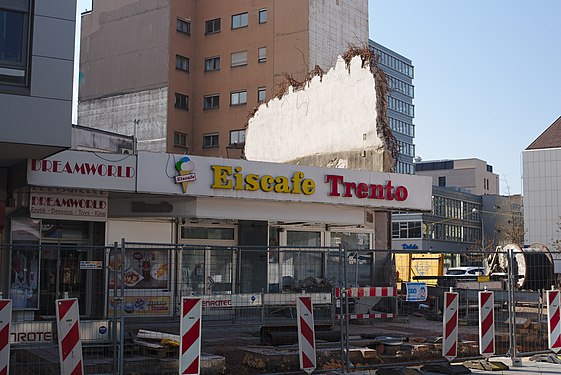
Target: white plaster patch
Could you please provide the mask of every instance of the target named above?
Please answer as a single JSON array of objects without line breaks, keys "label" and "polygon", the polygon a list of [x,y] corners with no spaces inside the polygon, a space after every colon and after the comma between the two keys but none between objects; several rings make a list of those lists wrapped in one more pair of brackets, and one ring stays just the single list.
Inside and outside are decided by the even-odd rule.
[{"label": "white plaster patch", "polygon": [[253,118],[250,119],[246,133],[245,156],[248,160],[254,160],[274,162],[286,162],[309,155],[382,148],[383,143],[376,131],[376,100],[375,79],[368,66],[363,68],[361,57],[357,56],[351,60],[349,69],[342,57],[338,57],[336,65],[321,78],[316,75],[302,90],[294,91],[290,87],[288,93],[281,98],[275,98],[259,107]]}]

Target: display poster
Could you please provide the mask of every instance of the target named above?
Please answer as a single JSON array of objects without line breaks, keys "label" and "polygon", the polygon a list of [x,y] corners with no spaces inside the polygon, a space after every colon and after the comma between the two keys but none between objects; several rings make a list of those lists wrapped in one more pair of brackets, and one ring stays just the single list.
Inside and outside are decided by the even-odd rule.
[{"label": "display poster", "polygon": [[[170,250],[166,249],[158,249],[149,248],[145,249],[130,249],[125,250],[125,256],[123,260],[119,249],[116,255],[111,251],[109,257],[109,288],[114,288],[115,285],[119,288],[124,284],[125,289],[132,289],[136,290],[143,289],[168,289],[171,268],[170,261]],[[124,269],[124,277],[122,281],[121,269]],[[116,272],[117,282],[115,283],[115,270]]]},{"label": "display poster", "polygon": [[428,293],[427,287],[426,283],[422,282],[408,282],[406,284],[407,292],[406,297],[406,301],[411,302],[422,302],[426,301]]},{"label": "display poster", "polygon": [[[140,295],[140,293],[135,293],[135,295],[126,295],[124,298],[124,311],[127,316],[139,317],[152,316],[170,316],[172,312],[171,296],[169,292],[161,295]],[[108,307],[108,316],[113,316],[116,305],[112,295],[113,291],[109,290]]]},{"label": "display poster", "polygon": [[39,309],[39,296],[38,292],[39,288],[40,270],[40,251],[38,246],[40,237],[40,220],[34,220],[27,218],[13,218],[11,221],[11,239],[13,246],[11,256],[10,281],[9,298],[13,301],[13,310],[34,309]]}]

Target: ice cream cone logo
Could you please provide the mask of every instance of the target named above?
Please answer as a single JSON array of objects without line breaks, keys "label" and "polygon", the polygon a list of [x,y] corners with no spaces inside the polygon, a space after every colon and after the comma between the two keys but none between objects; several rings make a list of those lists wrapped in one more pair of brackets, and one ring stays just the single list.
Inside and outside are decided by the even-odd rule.
[{"label": "ice cream cone logo", "polygon": [[193,172],[195,168],[195,164],[190,158],[185,156],[178,161],[175,166],[180,175],[174,177],[177,184],[181,183],[183,188],[183,192],[186,194],[189,182],[195,181],[197,176]]}]

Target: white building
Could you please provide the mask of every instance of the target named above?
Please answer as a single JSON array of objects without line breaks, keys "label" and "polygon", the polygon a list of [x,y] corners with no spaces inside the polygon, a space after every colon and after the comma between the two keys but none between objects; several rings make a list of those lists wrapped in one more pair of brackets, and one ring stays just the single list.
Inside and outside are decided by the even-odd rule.
[{"label": "white building", "polygon": [[561,239],[561,231],[560,227],[561,217],[561,117],[559,117],[535,140],[522,152],[524,221],[526,226],[526,244],[543,243],[551,249],[553,244]]}]

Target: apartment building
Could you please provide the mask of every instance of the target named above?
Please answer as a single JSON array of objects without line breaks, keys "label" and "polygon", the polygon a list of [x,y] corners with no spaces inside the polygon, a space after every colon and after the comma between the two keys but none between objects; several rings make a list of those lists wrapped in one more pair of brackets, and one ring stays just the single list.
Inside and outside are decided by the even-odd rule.
[{"label": "apartment building", "polygon": [[369,46],[376,53],[378,66],[384,71],[388,81],[388,93],[387,97],[388,107],[388,123],[398,143],[400,152],[395,169],[397,173],[414,174],[415,172],[413,161],[415,156],[415,146],[414,142],[415,132],[415,125],[413,124],[415,109],[413,104],[414,94],[414,87],[413,83],[414,73],[414,67],[411,60],[396,52],[372,40],[369,40]]},{"label": "apartment building", "polygon": [[364,45],[368,40],[368,2],[364,0],[339,1],[335,0],[249,0],[219,1],[171,0],[155,2],[151,0],[95,0],[92,11],[82,15],[80,71],[83,78],[80,85],[78,120],[80,125],[137,136],[139,149],[224,157],[240,157],[242,153],[248,116],[258,104],[273,97],[288,75],[299,81],[304,80],[308,72],[318,66],[326,70],[335,63],[337,55],[345,51],[349,43]]}]

